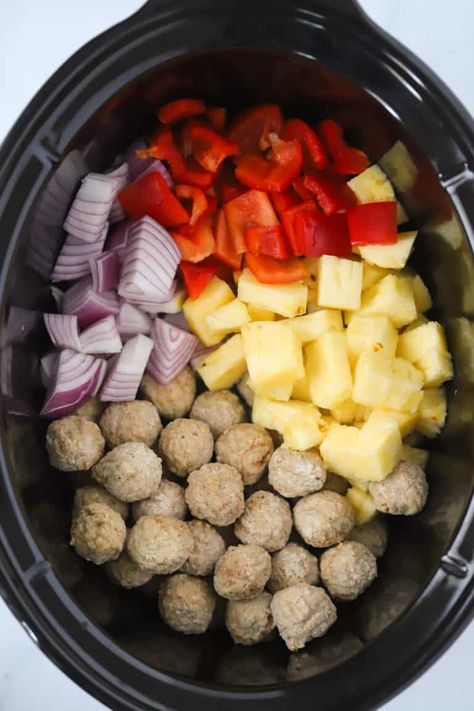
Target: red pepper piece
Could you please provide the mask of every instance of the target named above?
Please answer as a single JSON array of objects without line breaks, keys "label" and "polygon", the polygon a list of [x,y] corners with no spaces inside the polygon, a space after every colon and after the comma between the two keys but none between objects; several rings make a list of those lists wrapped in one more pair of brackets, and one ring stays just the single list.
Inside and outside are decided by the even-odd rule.
[{"label": "red pepper piece", "polygon": [[272,150],[270,160],[252,153],[245,154],[238,160],[235,173],[237,180],[248,187],[267,192],[283,192],[288,188],[300,173],[303,165],[303,151],[300,143],[297,139],[287,142],[278,140],[272,142]]},{"label": "red pepper piece", "polygon": [[324,144],[332,160],[332,171],[339,174],[346,175],[357,175],[369,166],[369,161],[367,156],[363,151],[353,147],[348,146],[343,137],[343,129],[337,122],[332,119],[326,119],[318,123],[317,128]]},{"label": "red pepper piece", "polygon": [[279,222],[269,198],[267,194],[263,192],[255,190],[251,190],[244,193],[238,197],[226,203],[223,208],[227,226],[233,240],[237,254],[241,254],[246,251],[245,238],[245,230],[249,227],[255,226],[268,227],[278,226]]},{"label": "red pepper piece", "polygon": [[187,230],[183,232],[173,232],[171,233],[180,250],[183,260],[195,263],[199,262],[215,252],[215,242],[212,227],[212,216],[205,216],[200,218],[194,226],[191,232]]},{"label": "red pepper piece", "polygon": [[206,190],[211,187],[215,179],[215,174],[203,170],[191,159],[185,160],[174,142],[173,136],[170,128],[166,127],[160,127],[156,133],[149,148],[138,152],[139,158],[154,157],[167,162],[173,178],[177,182],[200,188]]},{"label": "red pepper piece", "polygon": [[223,183],[220,187],[221,202],[224,204],[238,197],[246,192],[246,188],[236,183],[235,184],[229,183]]},{"label": "red pepper piece", "polygon": [[302,214],[317,215],[319,211],[315,203],[312,201],[307,201],[286,209],[282,211],[281,216],[282,221],[288,239],[294,254],[297,256],[304,256],[306,246],[303,234],[297,220],[298,216]]},{"label": "red pepper piece", "polygon": [[268,148],[270,144],[268,138],[270,133],[280,134],[283,126],[283,116],[279,105],[260,105],[239,114],[232,123],[228,131],[227,135],[230,140],[239,144],[239,154],[256,152]]},{"label": "red pepper piece", "polygon": [[234,270],[239,270],[241,266],[242,256],[236,252],[235,244],[227,225],[224,211],[220,209],[216,216],[214,224],[214,237],[216,246],[215,253],[215,257]]},{"label": "red pepper piece", "polygon": [[248,227],[245,232],[245,240],[248,252],[254,255],[266,255],[281,260],[289,259],[291,253],[281,226],[271,227]]},{"label": "red pepper piece", "polygon": [[213,264],[216,270],[215,272],[216,276],[230,284],[233,282],[233,272],[231,268],[221,260],[217,258],[216,253],[214,255],[205,259],[201,264]]},{"label": "red pepper piece", "polygon": [[175,195],[181,200],[192,200],[192,207],[191,214],[188,225],[193,226],[197,221],[206,211],[208,207],[208,200],[204,192],[199,188],[187,185],[175,185]]},{"label": "red pepper piece", "polygon": [[203,114],[206,110],[204,102],[197,99],[187,98],[183,98],[168,103],[159,109],[157,113],[159,119],[162,123],[167,124],[195,117]]},{"label": "red pepper piece", "polygon": [[165,227],[189,223],[189,214],[169,188],[166,182],[160,174],[155,172],[143,176],[119,192],[118,196],[123,209],[135,220],[147,215],[151,217]]},{"label": "red pepper piece", "polygon": [[302,261],[295,258],[283,261],[264,255],[257,256],[247,253],[246,258],[246,264],[255,277],[261,282],[267,284],[284,284],[306,279],[308,275],[305,267]]},{"label": "red pepper piece", "polygon": [[314,200],[314,194],[307,189],[304,185],[304,176],[298,176],[293,183],[294,190],[303,201]]},{"label": "red pepper piece", "polygon": [[206,195],[207,201],[207,207],[204,213],[203,214],[207,215],[211,215],[215,213],[217,209],[218,204],[218,200],[216,195],[212,194],[208,194]]},{"label": "red pepper piece", "polygon": [[191,298],[197,298],[209,283],[216,271],[216,265],[212,263],[208,263],[194,264],[183,260],[180,264],[180,269],[183,279],[186,291]]},{"label": "red pepper piece", "polygon": [[348,210],[347,215],[350,237],[350,242],[354,245],[381,244],[392,244],[396,243],[398,238],[397,229],[397,206],[395,201],[384,201],[358,205]]},{"label": "red pepper piece", "polygon": [[296,218],[296,229],[304,242],[305,246],[304,251],[305,256],[320,256],[324,254],[342,257],[350,256],[352,249],[351,243],[349,237],[349,232],[346,213],[335,213],[332,215],[326,215],[320,212],[311,214],[302,212]]},{"label": "red pepper piece", "polygon": [[316,196],[317,201],[325,213],[329,215],[341,210],[345,210],[354,205],[356,201],[355,195],[347,185],[344,180],[335,176],[316,174],[306,174],[303,179],[303,186]]},{"label": "red pepper piece", "polygon": [[281,218],[283,211],[291,207],[298,205],[301,201],[299,197],[293,188],[290,188],[282,193],[272,193],[270,196],[273,205],[276,211]]},{"label": "red pepper piece", "polygon": [[322,170],[328,167],[329,163],[329,159],[324,145],[316,132],[306,123],[299,119],[290,119],[284,124],[282,134],[282,139],[286,141],[293,139],[299,139],[303,147],[305,158],[305,165],[307,170],[317,169]]},{"label": "red pepper piece", "polygon": [[217,107],[213,108],[209,108],[207,111],[207,115],[212,125],[216,130],[220,131],[224,130],[227,118],[227,112],[226,108],[222,107]]},{"label": "red pepper piece", "polygon": [[201,123],[194,121],[190,121],[185,127],[183,134],[183,141],[186,147],[193,156],[198,164],[207,171],[214,173],[217,171],[220,165],[226,158],[236,154],[238,150],[238,144],[228,140],[212,129]]}]

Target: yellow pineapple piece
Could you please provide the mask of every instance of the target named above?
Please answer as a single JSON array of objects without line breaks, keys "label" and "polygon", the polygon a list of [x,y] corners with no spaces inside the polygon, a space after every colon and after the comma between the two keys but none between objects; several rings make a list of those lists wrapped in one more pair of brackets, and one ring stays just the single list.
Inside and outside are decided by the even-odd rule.
[{"label": "yellow pineapple piece", "polygon": [[349,399],[333,407],[330,411],[331,415],[337,423],[348,425],[352,424],[355,420],[355,416],[357,408],[360,407],[351,399]]},{"label": "yellow pineapple piece", "polygon": [[412,188],[416,181],[418,173],[418,169],[410,153],[403,142],[397,141],[379,160],[380,165],[392,182],[396,189],[402,193],[408,193]]},{"label": "yellow pineapple piece", "polygon": [[410,412],[404,412],[380,408],[377,411],[381,412],[387,416],[393,418],[398,422],[401,436],[404,438],[416,429],[418,418],[418,411]]},{"label": "yellow pineapple piece", "polygon": [[395,201],[395,194],[392,185],[385,174],[378,165],[374,164],[355,177],[348,181],[347,185],[356,195],[358,203],[363,204],[375,202]]},{"label": "yellow pineapple piece", "polygon": [[239,332],[244,325],[250,321],[246,305],[238,299],[234,300],[220,307],[206,317],[207,326],[213,334],[222,338],[231,333]]},{"label": "yellow pineapple piece", "polygon": [[404,268],[411,254],[417,234],[416,230],[399,234],[397,242],[393,244],[383,245],[385,244],[372,244],[359,247],[361,257],[368,262],[380,267],[387,269],[400,269]]},{"label": "yellow pineapple piece", "polygon": [[320,412],[313,404],[291,400],[287,402],[277,402],[256,395],[252,411],[252,421],[260,426],[278,431],[284,438],[285,445],[291,448],[301,450],[309,449],[319,445],[323,437],[323,429]]},{"label": "yellow pineapple piece", "polygon": [[318,306],[336,309],[354,310],[359,308],[360,304],[362,285],[362,266],[360,262],[324,254],[318,261],[317,294]]},{"label": "yellow pineapple piece", "polygon": [[411,281],[416,305],[417,310],[420,315],[432,308],[432,300],[428,289],[420,276],[417,274],[411,277]]},{"label": "yellow pineapple piece", "polygon": [[424,383],[426,387],[435,387],[452,378],[453,374],[452,360],[448,351],[443,327],[438,322],[430,321],[400,335],[398,346],[399,355],[411,361],[424,374]]},{"label": "yellow pineapple piece", "polygon": [[198,365],[196,369],[208,389],[213,391],[230,388],[243,377],[246,372],[247,368],[244,355],[242,337],[240,334],[236,334],[217,349],[211,353]]},{"label": "yellow pineapple piece", "polygon": [[404,461],[416,464],[425,471],[428,462],[429,456],[429,452],[425,450],[406,445],[403,445],[401,455],[401,460]]},{"label": "yellow pineapple piece", "polygon": [[390,320],[387,316],[366,316],[364,317],[354,316],[347,327],[346,334],[349,357],[351,365],[353,368],[362,352],[367,351],[375,352],[382,351],[388,356],[394,357],[396,352],[398,337],[397,331]]},{"label": "yellow pineapple piece", "polygon": [[414,365],[404,358],[394,358],[386,356],[383,351],[374,352],[364,351],[361,355],[356,365],[354,375],[354,386],[352,398],[357,403],[374,408],[380,408],[401,411],[416,411],[421,399],[421,390],[423,383],[423,375]]},{"label": "yellow pineapple piece", "polygon": [[296,282],[289,284],[270,285],[259,282],[248,269],[244,269],[238,281],[238,298],[245,303],[257,307],[266,309],[287,318],[291,318],[295,316],[304,314],[306,310],[308,294],[308,286],[302,282]]},{"label": "yellow pineapple piece", "polygon": [[276,320],[276,314],[270,310],[256,306],[248,303],[247,308],[248,314],[251,321],[272,321]]},{"label": "yellow pineapple piece", "polygon": [[343,333],[331,332],[326,332],[306,346],[307,369],[311,399],[313,403],[319,407],[330,409],[350,398],[352,393],[352,376],[349,362],[346,339]]},{"label": "yellow pineapple piece", "polygon": [[305,349],[303,349],[303,359],[305,372],[304,376],[296,381],[293,387],[291,398],[297,400],[305,402],[311,402],[310,390],[309,383],[309,376],[307,366],[307,359]]},{"label": "yellow pineapple piece", "polygon": [[419,327],[420,326],[429,322],[429,319],[424,316],[422,313],[420,316],[407,326],[403,329],[403,333],[405,333]]},{"label": "yellow pineapple piece", "polygon": [[360,316],[385,315],[390,319],[396,328],[400,328],[409,324],[417,317],[417,311],[411,281],[406,277],[389,274],[362,293],[361,305],[356,315],[353,311],[345,311],[345,319],[347,324],[355,315]]},{"label": "yellow pineapple piece", "polygon": [[390,270],[384,269],[373,264],[367,262],[363,262],[363,272],[362,287],[362,291],[364,291],[372,286],[391,273]]},{"label": "yellow pineapple piece", "polygon": [[353,486],[346,492],[346,498],[354,509],[356,516],[355,522],[357,526],[363,525],[373,519],[377,512],[374,502],[370,493],[366,490]]},{"label": "yellow pineapple piece", "polygon": [[316,339],[323,333],[330,331],[343,332],[342,311],[329,309],[320,309],[318,311],[288,320],[288,322],[298,338],[304,344]]},{"label": "yellow pineapple piece", "polygon": [[222,340],[222,335],[214,332],[210,329],[207,323],[207,316],[213,313],[222,306],[234,300],[235,298],[234,294],[226,282],[214,276],[206,287],[196,299],[188,298],[183,305],[183,311],[187,321],[192,331],[201,341],[206,346],[214,346]]},{"label": "yellow pineapple piece", "polygon": [[423,397],[418,409],[416,427],[416,429],[424,435],[431,438],[436,437],[441,431],[445,424],[447,412],[447,402],[445,390],[442,388],[437,389],[427,389],[423,391]]}]

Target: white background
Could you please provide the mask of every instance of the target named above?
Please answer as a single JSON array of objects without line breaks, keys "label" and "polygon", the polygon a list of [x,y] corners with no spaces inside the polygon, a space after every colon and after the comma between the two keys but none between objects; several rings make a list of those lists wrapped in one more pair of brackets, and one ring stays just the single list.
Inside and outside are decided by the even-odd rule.
[{"label": "white background", "polygon": [[[4,0],[0,4],[0,141],[27,103],[46,80],[73,52],[92,37],[137,10],[141,3],[136,0],[80,0],[76,2],[61,0]],[[474,0],[360,0],[361,4],[372,18],[425,60],[444,80],[474,114],[473,46]],[[99,711],[103,707],[79,688],[42,655],[0,600],[0,711],[64,711]],[[471,711],[474,707],[472,668],[474,645],[474,625],[471,625],[445,655],[420,679],[407,690],[384,707],[384,711],[417,711],[425,707],[431,711]]]}]

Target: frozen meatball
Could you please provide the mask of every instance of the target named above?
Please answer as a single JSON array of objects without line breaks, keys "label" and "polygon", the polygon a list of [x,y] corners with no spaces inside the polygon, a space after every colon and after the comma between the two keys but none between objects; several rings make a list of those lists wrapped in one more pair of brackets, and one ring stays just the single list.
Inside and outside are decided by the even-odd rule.
[{"label": "frozen meatball", "polygon": [[250,408],[253,407],[254,399],[255,396],[252,388],[250,385],[250,378],[248,373],[237,383],[236,387],[239,394],[245,402]]},{"label": "frozen meatball", "polygon": [[48,427],[46,438],[46,445],[51,465],[60,471],[74,471],[90,469],[103,455],[105,447],[105,441],[97,424],[83,417],[73,415],[51,422]]},{"label": "frozen meatball", "polygon": [[106,406],[104,402],[100,401],[98,397],[93,396],[89,398],[76,410],[74,414],[78,416],[84,417],[94,422],[98,423],[99,420]]},{"label": "frozen meatball", "polygon": [[425,473],[418,465],[402,461],[396,466],[392,472],[385,480],[378,482],[370,482],[369,491],[374,501],[376,508],[383,513],[398,515],[413,515],[422,510],[426,502],[428,494],[428,485]]},{"label": "frozen meatball", "polygon": [[162,467],[160,458],[148,447],[140,442],[128,442],[118,446],[104,456],[92,469],[92,476],[100,483],[114,496],[123,501],[130,502],[148,498],[157,491],[162,477]]},{"label": "frozen meatball", "polygon": [[366,546],[355,541],[345,541],[322,553],[320,564],[321,578],[331,597],[344,601],[352,601],[361,595],[377,576],[377,567],[376,558]]},{"label": "frozen meatball", "polygon": [[216,442],[216,457],[217,461],[232,465],[240,471],[245,485],[251,485],[257,482],[265,471],[274,448],[272,438],[266,430],[258,425],[245,423],[229,426]]},{"label": "frozen meatball", "polygon": [[156,492],[146,499],[132,503],[132,516],[135,521],[143,515],[157,515],[184,520],[187,513],[187,507],[184,496],[184,488],[178,484],[164,479],[162,479]]},{"label": "frozen meatball", "polygon": [[332,491],[341,495],[345,495],[349,487],[349,482],[342,477],[332,472],[328,471],[327,474],[324,489]]},{"label": "frozen meatball", "polygon": [[377,558],[382,556],[386,549],[388,538],[388,531],[386,523],[382,517],[378,516],[367,523],[360,526],[354,526],[347,539],[356,541],[366,546],[373,554]]},{"label": "frozen meatball", "polygon": [[235,525],[234,532],[238,539],[244,543],[259,545],[271,552],[279,550],[285,546],[288,541],[292,527],[292,518],[290,506],[284,499],[268,491],[257,491],[246,500],[244,512]]},{"label": "frozen meatball", "polygon": [[75,491],[72,516],[77,516],[84,505],[95,503],[101,503],[108,506],[121,515],[124,520],[128,519],[129,509],[128,504],[118,499],[112,495],[104,488],[98,485],[87,485],[79,488]]},{"label": "frozen meatball", "polygon": [[148,374],[144,374],[141,384],[141,391],[146,399],[152,402],[162,417],[171,420],[184,417],[189,413],[196,394],[196,383],[194,375],[189,367],[185,367],[171,382],[165,385],[159,383]]},{"label": "frozen meatball", "polygon": [[112,580],[119,585],[127,589],[131,589],[142,586],[152,579],[153,573],[142,569],[132,560],[126,551],[123,551],[118,559],[107,564],[107,571]]},{"label": "frozen meatball", "polygon": [[141,442],[148,446],[152,445],[157,438],[162,428],[159,415],[153,404],[147,401],[134,400],[136,401],[113,403],[109,405],[101,417],[99,424],[108,446],[112,448],[127,442]]},{"label": "frozen meatball", "polygon": [[162,619],[169,627],[184,634],[200,634],[207,630],[211,622],[216,603],[216,596],[209,583],[201,578],[179,573],[163,581],[159,590],[159,608]]},{"label": "frozen meatball", "polygon": [[271,610],[271,604],[272,596],[267,592],[263,592],[252,599],[243,601],[231,600],[227,603],[226,612],[226,625],[234,643],[248,646],[260,643],[267,640],[275,627]]},{"label": "frozen meatball", "polygon": [[72,520],[70,544],[75,548],[77,554],[89,561],[99,565],[111,560],[117,559],[123,548],[126,537],[126,528],[123,518],[115,511],[105,504],[97,503],[91,503],[81,508],[80,513]]},{"label": "frozen meatball", "polygon": [[294,543],[290,543],[281,550],[272,556],[272,570],[270,578],[268,582],[268,589],[273,593],[290,586],[300,583],[317,584],[319,581],[319,568],[318,559],[307,550],[300,545]]},{"label": "frozen meatball", "polygon": [[194,542],[192,535],[185,522],[162,516],[155,516],[147,515],[140,518],[130,530],[127,541],[127,550],[133,561],[141,568],[156,574],[171,574],[180,568],[185,562],[193,550]]},{"label": "frozen meatball", "polygon": [[307,544],[317,548],[325,548],[337,544],[346,538],[354,526],[355,520],[354,510],[346,498],[334,492],[325,490],[307,496],[299,500],[294,507],[293,514],[296,529]]},{"label": "frozen meatball", "polygon": [[185,500],[193,517],[206,520],[210,523],[217,526],[227,526],[233,523],[242,513],[244,509],[244,489],[241,475],[235,468],[226,464],[210,463],[191,473],[188,478],[188,485],[185,492]]},{"label": "frozen meatball", "polygon": [[271,556],[259,545],[239,545],[229,547],[221,558],[216,563],[214,574],[214,586],[217,593],[224,598],[231,600],[249,600],[262,592],[271,574]]},{"label": "frozen meatball", "polygon": [[233,393],[228,390],[222,390],[213,392],[209,391],[204,392],[197,397],[191,409],[190,417],[208,424],[212,433],[215,438],[219,437],[226,429],[232,425],[246,421],[246,415],[244,407],[238,397]]},{"label": "frozen meatball", "polygon": [[193,536],[194,542],[194,547],[189,557],[181,569],[183,573],[199,576],[205,576],[211,574],[214,569],[216,561],[222,556],[225,550],[225,543],[222,537],[214,527],[203,521],[197,520],[193,520],[188,523],[188,527]]},{"label": "frozen meatball", "polygon": [[283,447],[279,447],[270,457],[268,479],[271,486],[281,495],[287,498],[301,497],[320,490],[324,485],[326,478],[326,470],[319,454],[314,450],[299,451]]},{"label": "frozen meatball", "polygon": [[337,617],[336,608],[327,594],[322,588],[313,586],[306,583],[300,583],[285,588],[275,593],[272,600],[271,607],[274,620],[280,635],[285,642],[289,650],[294,651],[302,648],[312,639],[323,636],[335,622]]},{"label": "frozen meatball", "polygon": [[170,472],[184,478],[194,470],[209,462],[213,456],[214,440],[208,425],[199,421],[188,419],[176,419],[165,427],[161,435],[159,443],[159,452]]}]

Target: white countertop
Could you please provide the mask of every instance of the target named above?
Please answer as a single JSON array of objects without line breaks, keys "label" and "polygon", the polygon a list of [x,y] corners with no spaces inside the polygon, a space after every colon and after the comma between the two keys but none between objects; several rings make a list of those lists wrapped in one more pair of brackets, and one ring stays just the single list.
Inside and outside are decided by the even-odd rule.
[{"label": "white countertop", "polygon": [[[35,93],[52,73],[66,58],[92,37],[130,14],[142,4],[136,0],[83,0],[79,2],[24,0],[3,1],[0,5],[0,140]],[[471,0],[377,0],[359,0],[373,19],[412,49],[432,67],[461,99],[474,114],[474,83],[471,70],[474,58],[472,32],[474,25],[474,4]],[[75,685],[40,652],[0,600],[0,711],[64,711],[98,711],[104,707]],[[384,707],[384,711],[414,711],[425,707],[431,711],[471,711],[474,707],[471,676],[474,647],[474,625],[471,625],[443,657],[413,685]]]}]

